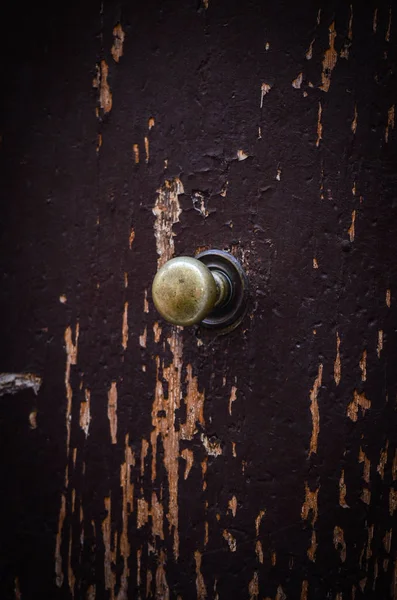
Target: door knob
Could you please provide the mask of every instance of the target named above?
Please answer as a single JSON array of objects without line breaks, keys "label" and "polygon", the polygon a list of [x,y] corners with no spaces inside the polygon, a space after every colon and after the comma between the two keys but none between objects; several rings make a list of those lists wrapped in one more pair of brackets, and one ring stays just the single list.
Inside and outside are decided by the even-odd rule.
[{"label": "door knob", "polygon": [[210,250],[201,253],[195,258],[183,256],[171,259],[160,268],[154,279],[152,289],[152,295],[155,306],[159,313],[169,322],[181,326],[187,326],[200,323],[207,327],[229,330],[237,325],[241,320],[245,311],[245,303],[247,292],[247,280],[240,264],[231,254],[218,250]]}]

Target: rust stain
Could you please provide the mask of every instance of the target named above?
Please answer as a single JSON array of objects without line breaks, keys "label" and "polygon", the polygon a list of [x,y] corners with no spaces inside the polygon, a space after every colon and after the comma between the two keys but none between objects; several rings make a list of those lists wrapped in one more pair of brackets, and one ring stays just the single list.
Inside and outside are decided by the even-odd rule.
[{"label": "rust stain", "polygon": [[389,133],[390,129],[394,129],[395,123],[395,105],[393,105],[389,108],[388,113],[388,119],[385,131],[385,142],[388,143],[389,137]]},{"label": "rust stain", "polygon": [[238,505],[236,496],[233,496],[231,500],[229,500],[228,504],[228,508],[232,513],[233,517],[235,517],[236,516],[237,508]]},{"label": "rust stain", "polygon": [[112,444],[117,444],[117,385],[115,381],[113,381],[110,388],[108,392],[108,406],[107,413],[110,425],[110,432],[111,436]]},{"label": "rust stain", "polygon": [[114,39],[111,51],[112,56],[115,62],[119,62],[120,59],[123,54],[123,46],[125,38],[125,34],[120,23],[118,23],[113,30],[113,35]]},{"label": "rust stain", "polygon": [[367,359],[367,352],[368,351],[364,350],[361,358],[359,364],[361,371],[361,379],[362,381],[366,381],[367,371],[366,367]]},{"label": "rust stain", "polygon": [[229,548],[231,552],[236,552],[237,548],[237,544],[236,540],[232,534],[225,529],[223,532],[223,538],[227,541]]},{"label": "rust stain", "polygon": [[109,113],[112,108],[112,95],[107,79],[108,79],[109,69],[108,65],[105,60],[101,60],[100,64],[96,66],[96,76],[93,81],[93,87],[99,89],[99,106],[105,114]]},{"label": "rust stain", "polygon": [[302,583],[301,591],[300,600],[307,600],[308,598],[308,593],[309,585],[307,580],[303,580]]},{"label": "rust stain", "polygon": [[260,108],[264,107],[263,106],[263,102],[265,95],[267,95],[270,91],[272,86],[265,82],[263,82],[261,86],[261,93]]},{"label": "rust stain", "polygon": [[161,338],[162,330],[162,329],[158,322],[155,322],[153,326],[154,339],[155,343],[159,343]]},{"label": "rust stain", "polygon": [[347,490],[344,477],[345,474],[343,469],[341,472],[341,476],[339,482],[339,505],[343,508],[349,508],[348,504],[346,502],[346,496]]},{"label": "rust stain", "polygon": [[392,488],[390,488],[389,497],[389,507],[390,515],[393,516],[394,512],[397,508],[397,491]]},{"label": "rust stain", "polygon": [[298,74],[298,75],[292,82],[292,87],[294,87],[296,89],[300,89],[303,81],[303,74],[302,72]]},{"label": "rust stain", "polygon": [[352,133],[355,134],[357,129],[358,117],[357,106],[355,103],[354,112],[354,117],[351,126]]},{"label": "rust stain", "polygon": [[386,294],[386,304],[389,309],[391,305],[391,290],[389,289],[387,289]]},{"label": "rust stain", "polygon": [[377,353],[378,358],[380,358],[380,355],[383,348],[383,330],[379,330],[378,333]]},{"label": "rust stain", "polygon": [[318,369],[318,373],[316,378],[312,389],[310,393],[310,398],[311,404],[310,409],[312,417],[312,433],[311,437],[310,446],[309,456],[313,453],[317,453],[318,438],[320,429],[320,418],[318,404],[318,394],[321,387],[323,370],[323,366],[320,362]]},{"label": "rust stain", "polygon": [[380,475],[382,480],[384,479],[384,472],[388,457],[388,452],[389,442],[387,439],[386,443],[385,448],[381,450],[379,463],[377,467],[377,471]]},{"label": "rust stain", "polygon": [[166,554],[162,549],[160,552],[159,561],[157,566],[155,579],[156,591],[156,599],[161,600],[169,600],[170,596],[169,587],[166,578],[165,563],[166,565]]},{"label": "rust stain", "polygon": [[144,330],[142,335],[139,336],[139,343],[142,348],[146,348],[147,340],[147,327],[145,326]]},{"label": "rust stain", "polygon": [[90,421],[91,421],[90,406],[90,390],[86,388],[85,391],[85,401],[80,402],[80,421],[79,419],[80,428],[84,431],[86,439],[88,437]]},{"label": "rust stain", "polygon": [[259,562],[260,562],[262,565],[264,561],[264,557],[262,545],[260,541],[258,540],[256,541],[255,550]]},{"label": "rust stain", "polygon": [[237,398],[237,388],[234,384],[231,389],[231,391],[229,399],[229,415],[232,415],[232,406],[233,402],[235,402]]},{"label": "rust stain", "polygon": [[261,509],[255,520],[255,525],[256,535],[258,538],[259,534],[260,525],[262,521],[262,520],[265,515],[266,511]]},{"label": "rust stain", "polygon": [[322,105],[319,101],[318,108],[317,131],[317,134],[316,147],[319,147],[320,143],[320,142],[323,138],[322,137],[323,130],[322,119]]},{"label": "rust stain", "polygon": [[340,382],[341,378],[341,366],[340,349],[340,345],[341,341],[338,332],[336,332],[336,356],[334,364],[334,380],[336,385],[338,386]]},{"label": "rust stain", "polygon": [[194,458],[193,451],[187,448],[186,448],[181,451],[181,456],[186,462],[184,475],[184,479],[186,480],[189,474],[193,464]]},{"label": "rust stain", "polygon": [[200,552],[197,549],[194,554],[195,561],[196,565],[196,580],[197,600],[205,600],[207,597],[207,592],[203,576],[201,572],[201,568],[202,556]]},{"label": "rust stain", "polygon": [[348,234],[349,236],[350,242],[353,242],[355,238],[355,226],[356,214],[356,210],[353,210],[352,213],[351,224],[348,230]]},{"label": "rust stain", "polygon": [[139,145],[135,143],[132,148],[133,149],[134,159],[135,164],[139,164],[140,160]]},{"label": "rust stain", "polygon": [[321,90],[328,92],[330,87],[331,82],[331,78],[332,72],[336,64],[338,57],[337,51],[336,51],[334,46],[335,40],[337,34],[335,30],[335,24],[333,21],[329,27],[329,46],[328,50],[326,50],[323,61],[323,65],[321,77],[322,81],[322,85],[320,87]]},{"label": "rust stain", "polygon": [[122,322],[122,346],[124,350],[126,350],[128,342],[129,333],[128,318],[128,308],[129,304],[130,303],[126,302],[124,304],[124,308]]},{"label": "rust stain", "polygon": [[140,469],[141,477],[145,476],[144,475],[145,467],[145,460],[148,453],[149,445],[148,441],[147,440],[143,438],[141,442],[141,465]]},{"label": "rust stain", "polygon": [[347,410],[347,415],[353,422],[357,422],[358,418],[358,410],[360,406],[363,415],[365,415],[365,411],[370,409],[371,405],[371,400],[367,399],[364,393],[359,393],[355,389],[352,402],[348,405]]},{"label": "rust stain", "polygon": [[250,600],[257,600],[259,595],[259,584],[258,573],[256,570],[253,575],[253,577],[249,583],[248,587],[248,591],[250,596]]},{"label": "rust stain", "polygon": [[344,538],[344,532],[342,528],[338,526],[334,526],[333,538],[334,546],[336,550],[339,550],[340,554],[340,558],[343,563],[345,562],[346,558],[346,544]]}]

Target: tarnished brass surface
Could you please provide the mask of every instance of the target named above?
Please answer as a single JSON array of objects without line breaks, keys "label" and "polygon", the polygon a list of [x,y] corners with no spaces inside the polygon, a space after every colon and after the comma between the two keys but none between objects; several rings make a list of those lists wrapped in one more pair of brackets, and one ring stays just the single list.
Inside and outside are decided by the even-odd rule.
[{"label": "tarnished brass surface", "polygon": [[161,315],[168,321],[174,324],[184,326],[200,323],[213,309],[221,295],[226,293],[221,291],[209,269],[199,260],[189,257],[177,257],[167,262],[157,273],[153,281],[152,292],[154,304]]}]

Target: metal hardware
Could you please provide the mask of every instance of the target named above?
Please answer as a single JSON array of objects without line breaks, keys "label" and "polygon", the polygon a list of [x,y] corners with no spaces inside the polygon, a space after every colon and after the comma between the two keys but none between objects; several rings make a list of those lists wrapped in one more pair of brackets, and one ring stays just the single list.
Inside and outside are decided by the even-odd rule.
[{"label": "metal hardware", "polygon": [[239,262],[229,253],[219,250],[209,250],[201,253],[195,258],[187,257],[179,257],[170,260],[158,271],[153,281],[152,292],[154,304],[161,315],[168,321],[177,325],[186,326],[201,323],[205,328],[217,329],[221,334],[234,329],[241,321],[245,313],[248,288],[247,278]]}]

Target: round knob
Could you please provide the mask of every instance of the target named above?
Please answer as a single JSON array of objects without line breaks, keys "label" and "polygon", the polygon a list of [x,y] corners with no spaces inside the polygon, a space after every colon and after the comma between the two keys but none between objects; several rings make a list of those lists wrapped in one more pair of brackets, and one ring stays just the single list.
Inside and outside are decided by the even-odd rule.
[{"label": "round knob", "polygon": [[154,279],[152,289],[153,301],[160,314],[168,321],[174,324],[184,326],[199,323],[212,312],[215,307],[224,303],[229,294],[229,283],[224,274],[218,271],[209,269],[203,262],[191,257],[178,257],[170,260],[161,267]]}]

